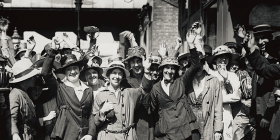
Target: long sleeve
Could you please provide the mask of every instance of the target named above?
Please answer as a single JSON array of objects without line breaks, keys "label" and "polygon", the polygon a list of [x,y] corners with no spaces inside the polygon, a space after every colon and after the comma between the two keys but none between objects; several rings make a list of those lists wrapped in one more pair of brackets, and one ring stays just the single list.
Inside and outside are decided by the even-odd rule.
[{"label": "long sleeve", "polygon": [[10,127],[12,127],[7,129],[11,130],[11,135],[10,133],[11,137],[14,133],[19,133],[19,131],[17,127],[18,120],[18,116],[20,108],[19,96],[18,98],[17,94],[12,93],[11,92],[9,96],[10,106],[10,115],[9,119],[11,119],[10,122],[10,124],[11,122]]},{"label": "long sleeve", "polygon": [[190,68],[186,71],[182,77],[180,77],[180,78],[184,84],[184,85],[188,86],[186,85],[190,85],[187,83],[189,83],[193,80],[194,76],[200,68],[201,66],[199,59],[198,53],[197,53],[196,49],[190,49],[191,56],[192,60],[191,63],[192,63]]},{"label": "long sleeve", "polygon": [[106,118],[105,114],[104,114],[100,112],[102,102],[101,104],[101,102],[98,96],[96,96],[96,98],[94,100],[94,107],[93,105],[92,113],[94,117],[94,122],[96,126],[97,129],[99,127],[102,126],[106,119]]},{"label": "long sleeve", "polygon": [[148,98],[147,93],[150,93],[151,90],[153,85],[153,81],[152,80],[148,80],[145,76],[142,78],[142,82],[139,88],[129,88],[124,90],[130,90],[128,91],[129,95],[134,103],[136,103],[136,106],[140,106],[138,105],[141,104],[145,97]]},{"label": "long sleeve", "polygon": [[214,105],[214,131],[217,132],[222,132],[223,130],[223,96],[221,90],[221,85],[219,81],[218,80],[217,78],[216,83],[215,97],[214,100],[215,98]]},{"label": "long sleeve", "polygon": [[239,87],[240,89],[240,83],[239,79],[235,73],[229,73],[229,75],[228,79],[230,80],[230,84],[231,84],[233,89],[233,93],[231,94],[229,94],[223,95],[223,103],[231,103],[238,102],[240,99],[240,92]]},{"label": "long sleeve", "polygon": [[280,79],[280,65],[276,64],[269,64],[269,63],[265,57],[261,56],[261,55],[258,50],[255,50],[252,54],[248,55],[247,58],[249,62],[254,69],[258,76],[263,77],[263,78],[268,79],[276,80]]}]

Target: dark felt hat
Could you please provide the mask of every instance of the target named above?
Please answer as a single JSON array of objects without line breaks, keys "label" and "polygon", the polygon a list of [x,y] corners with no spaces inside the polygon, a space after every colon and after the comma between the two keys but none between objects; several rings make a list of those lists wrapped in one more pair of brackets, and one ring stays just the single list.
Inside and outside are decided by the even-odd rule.
[{"label": "dark felt hat", "polygon": [[61,68],[58,69],[54,72],[58,73],[62,73],[66,67],[67,68],[68,66],[72,66],[75,65],[80,67],[81,69],[85,64],[80,61],[79,62],[74,54],[68,54],[66,55],[63,57],[62,56],[60,63],[61,61]]}]

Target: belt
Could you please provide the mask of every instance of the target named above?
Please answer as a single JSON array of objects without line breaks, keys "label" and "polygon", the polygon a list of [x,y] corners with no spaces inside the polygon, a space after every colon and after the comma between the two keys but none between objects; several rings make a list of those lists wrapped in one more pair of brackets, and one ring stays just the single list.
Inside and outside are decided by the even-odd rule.
[{"label": "belt", "polygon": [[134,123],[124,129],[120,130],[112,130],[106,129],[104,130],[107,134],[108,132],[111,133],[118,134],[123,133],[127,133],[135,124]]}]

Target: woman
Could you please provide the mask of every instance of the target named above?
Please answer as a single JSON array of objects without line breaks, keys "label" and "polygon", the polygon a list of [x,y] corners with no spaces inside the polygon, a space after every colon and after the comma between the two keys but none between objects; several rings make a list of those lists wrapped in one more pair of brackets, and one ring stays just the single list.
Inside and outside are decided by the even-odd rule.
[{"label": "woman", "polygon": [[41,70],[34,67],[32,63],[29,59],[23,59],[15,63],[12,68],[13,74],[13,78],[9,82],[15,86],[9,95],[10,105],[10,115],[8,121],[7,120],[8,131],[13,140],[22,140],[20,139],[28,140],[32,140],[34,135],[36,134],[35,128],[42,126],[44,121],[48,121],[54,118],[55,114],[54,112],[50,113],[47,117],[41,118],[40,119],[36,117],[35,107],[31,99],[36,100],[39,96],[35,94],[26,93],[28,89],[34,87],[35,82],[38,78],[38,74],[40,74]]},{"label": "woman", "polygon": [[80,80],[86,83],[86,85],[87,85],[92,88],[94,96],[95,98],[97,93],[97,91],[100,87],[104,86],[105,83],[104,80],[101,79],[103,73],[103,69],[99,67],[99,63],[100,65],[102,61],[99,60],[101,59],[96,59],[96,57],[94,57],[89,59],[87,64],[85,68],[81,71],[80,78]]},{"label": "woman", "polygon": [[130,72],[126,70],[124,65],[121,61],[122,58],[118,55],[116,55],[109,58],[109,67],[104,71],[104,75],[108,78],[110,82],[108,86],[103,88],[98,91],[100,91],[97,95],[94,102],[94,106],[93,113],[95,116],[95,123],[98,129],[99,129],[97,137],[98,140],[108,140],[112,139],[119,140],[137,140],[134,121],[134,114],[135,110],[141,103],[143,99],[145,93],[148,93],[152,87],[152,83],[149,69],[151,64],[150,59],[145,60],[144,56],[142,56],[144,69],[145,73],[140,88],[121,88],[120,85],[121,80],[129,76]]},{"label": "woman", "polygon": [[212,70],[208,68],[207,72],[212,75],[217,77],[221,83],[221,87],[223,99],[223,124],[224,122],[223,139],[226,140],[232,140],[233,136],[232,127],[232,123],[233,119],[232,112],[231,103],[234,103],[240,101],[240,97],[239,93],[240,83],[239,79],[236,74],[231,72],[227,71],[226,66],[228,65],[229,61],[236,60],[239,56],[240,55],[232,54],[230,48],[229,50],[228,46],[222,45],[223,46],[219,46],[213,51],[213,55],[207,60],[211,64],[216,64],[217,68],[214,72]]},{"label": "woman", "polygon": [[[209,74],[201,67],[197,73],[196,73],[195,77],[192,82],[190,88],[185,92],[188,96],[188,102],[191,106],[192,110],[196,116],[198,124],[199,124],[199,129],[201,136],[201,140],[220,140],[222,135],[223,129],[222,114],[223,116],[223,109],[222,105],[223,105],[221,89],[219,79]],[[200,61],[201,65],[205,65],[205,61],[204,57],[200,51]]]},{"label": "woman", "polygon": [[[252,78],[253,69],[246,58],[245,57],[241,59],[240,63],[240,71],[239,69],[236,73],[238,76],[240,81],[241,101],[238,105],[240,107],[235,111],[239,111],[238,112],[233,121],[233,139],[236,140],[242,140],[240,139],[247,140],[252,140],[252,137],[254,133],[254,128],[250,125],[249,120],[250,111],[252,94]],[[241,66],[246,66],[244,67]]]},{"label": "woman", "polygon": [[178,63],[177,56],[178,55],[177,51],[172,50],[168,54],[169,56],[164,58],[160,66],[159,66],[162,71],[163,78],[158,83],[154,84],[153,88],[150,94],[151,100],[151,108],[156,116],[154,121],[156,122],[155,127],[154,134],[156,139],[176,139],[180,140],[184,139],[191,140],[199,140],[198,126],[196,123],[196,118],[187,102],[187,98],[185,92],[189,87],[190,82],[192,81],[195,74],[201,66],[199,62],[197,53],[195,49],[189,49],[192,56],[192,65],[182,76],[178,78],[178,71],[180,67]]},{"label": "woman", "polygon": [[[51,134],[51,138],[61,140],[92,140],[95,136],[96,128],[94,122],[93,115],[91,114],[93,105],[93,98],[92,89],[79,80],[80,71],[84,64],[77,60],[76,56],[72,54],[67,54],[61,61],[62,67],[56,70],[57,77],[56,84],[53,85],[53,88],[56,89],[57,98],[56,99],[57,103],[57,107],[58,117],[53,130]],[[59,47],[58,38],[53,38],[52,43],[52,47],[49,54],[45,59],[48,68],[52,68],[53,63]]]}]

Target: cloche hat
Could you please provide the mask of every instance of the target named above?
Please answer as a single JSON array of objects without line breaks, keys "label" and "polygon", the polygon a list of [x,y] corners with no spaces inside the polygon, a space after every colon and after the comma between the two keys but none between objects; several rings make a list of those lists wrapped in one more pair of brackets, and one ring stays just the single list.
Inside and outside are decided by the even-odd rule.
[{"label": "cloche hat", "polygon": [[122,69],[125,73],[125,78],[129,77],[130,76],[130,72],[129,71],[125,69],[125,66],[122,61],[122,57],[118,54],[116,55],[111,56],[108,60],[108,68],[105,69],[103,75],[108,78],[108,71],[112,69],[118,68]]}]

